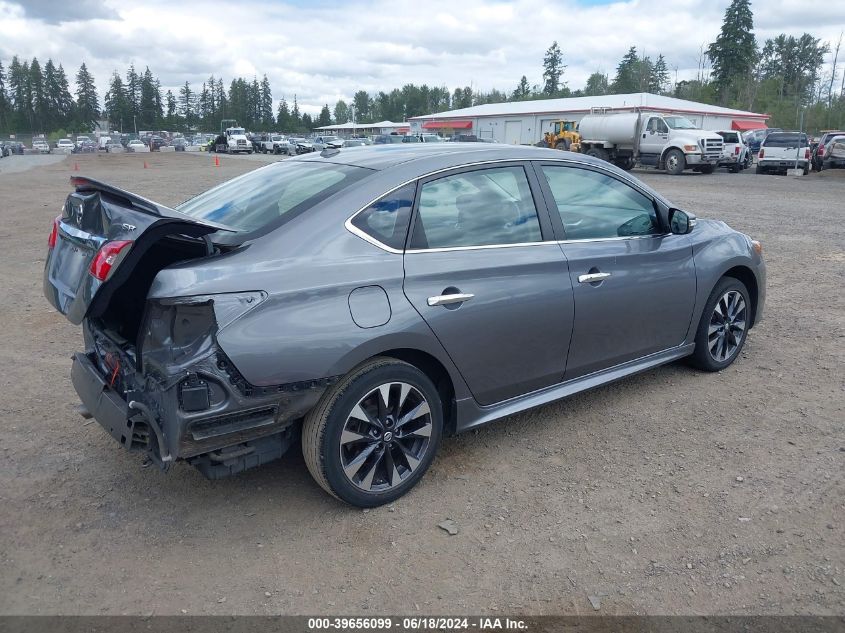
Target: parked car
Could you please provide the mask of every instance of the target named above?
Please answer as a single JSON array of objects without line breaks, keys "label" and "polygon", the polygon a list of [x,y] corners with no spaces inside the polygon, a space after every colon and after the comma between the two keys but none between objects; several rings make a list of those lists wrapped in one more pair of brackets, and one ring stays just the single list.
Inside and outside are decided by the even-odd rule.
[{"label": "parked car", "polygon": [[104,148],[107,153],[117,153],[124,152],[125,149],[120,141],[116,139],[109,139],[105,144]]},{"label": "parked car", "polygon": [[775,132],[769,134],[763,141],[759,150],[756,170],[756,174],[775,173],[786,174],[787,170],[796,167],[803,170],[805,175],[809,173],[810,159],[810,153],[809,140],[806,134],[795,132]]},{"label": "parked car", "polygon": [[404,136],[397,134],[389,134],[385,135],[377,135],[374,139],[374,144],[385,144],[402,143]]},{"label": "parked car", "polygon": [[150,151],[158,151],[162,147],[167,145],[166,140],[162,137],[157,135],[153,135],[149,137],[148,146],[150,149]]},{"label": "parked car", "polygon": [[304,138],[296,137],[290,138],[290,142],[293,146],[296,155],[310,153],[315,151],[315,147],[311,142]]},{"label": "parked car", "polygon": [[814,170],[821,171],[822,167],[822,163],[826,149],[826,146],[833,137],[838,136],[845,135],[845,131],[826,131],[820,138],[818,143],[812,150],[811,164]]},{"label": "parked car", "polygon": [[32,142],[32,149],[37,151],[43,154],[47,154],[51,153],[51,149],[48,142],[43,139],[37,139]]},{"label": "parked car", "polygon": [[819,171],[834,168],[841,168],[845,167],[845,133],[828,137],[825,145],[819,147],[819,154],[820,158]]},{"label": "parked car", "polygon": [[365,508],[393,501],[415,486],[431,463],[445,433],[459,432],[685,357],[703,371],[723,371],[739,358],[749,330],[760,321],[767,291],[761,244],[717,221],[697,220],[637,179],[603,161],[553,150],[507,145],[430,147],[421,143],[386,152],[378,148],[294,158],[257,169],[192,198],[174,210],[100,182],[79,176],[49,236],[43,283],[48,302],[84,331],[84,350],[74,355],[70,375],[86,416],[93,416],[122,447],[145,454],[164,469],[183,459],[214,479],[277,459],[300,438],[307,467],[319,485],[339,499]]},{"label": "parked car", "polygon": [[20,155],[24,153],[25,147],[22,142],[13,140],[5,141],[5,145],[9,152],[9,155],[15,154]]},{"label": "parked car", "polygon": [[343,147],[343,139],[336,136],[317,136],[312,139],[312,145],[316,151],[320,151],[329,147]]},{"label": "parked car", "polygon": [[402,142],[405,143],[417,143],[421,142],[419,138],[417,136],[413,135],[407,135],[402,137]]},{"label": "parked car", "polygon": [[126,148],[128,152],[137,153],[147,153],[150,151],[148,146],[144,142],[139,139],[131,139],[127,144]]},{"label": "parked car", "polygon": [[93,141],[89,140],[88,141],[84,141],[77,146],[77,153],[96,153],[98,148],[97,144]]},{"label": "parked car", "polygon": [[187,140],[183,137],[180,137],[173,139],[172,144],[174,151],[185,151],[188,144]]},{"label": "parked car", "polygon": [[344,148],[358,147],[367,146],[367,142],[363,139],[355,138],[351,138],[349,139],[345,139],[344,144]]},{"label": "parked car", "polygon": [[99,150],[105,150],[108,143],[112,140],[110,136],[103,135],[98,138],[97,142]]},{"label": "parked car", "polygon": [[63,139],[58,139],[55,144],[55,148],[60,151],[64,152],[71,153],[75,150],[74,142],[67,138]]},{"label": "parked car", "polygon": [[758,153],[762,143],[768,135],[774,132],[782,132],[782,128],[764,128],[762,129],[748,131],[743,133],[743,139],[750,151],[754,156]]},{"label": "parked car", "polygon": [[91,140],[89,136],[85,135],[77,135],[76,137],[75,144],[78,150],[82,145],[84,143],[91,142]]},{"label": "parked car", "polygon": [[427,143],[443,142],[446,140],[436,134],[420,134],[418,137],[420,142]]},{"label": "parked car", "polygon": [[742,170],[748,168],[753,162],[753,157],[747,146],[744,142],[740,133],[732,130],[716,131],[716,133],[723,138],[724,143],[721,157],[718,164],[719,167],[725,167],[732,173],[737,173]]}]

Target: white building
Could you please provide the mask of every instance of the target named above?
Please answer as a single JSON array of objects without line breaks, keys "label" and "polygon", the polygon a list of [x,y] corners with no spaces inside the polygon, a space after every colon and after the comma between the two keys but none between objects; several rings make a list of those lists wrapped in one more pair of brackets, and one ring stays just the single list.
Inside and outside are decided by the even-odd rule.
[{"label": "white building", "polygon": [[555,120],[579,120],[596,108],[602,108],[609,112],[622,112],[642,109],[654,112],[682,114],[704,130],[742,130],[764,128],[769,115],[732,109],[648,93],[625,94],[496,103],[409,118],[412,134],[428,131],[449,135],[456,134],[469,134],[510,144],[533,144],[541,140],[545,132],[551,132]]},{"label": "white building", "polygon": [[350,136],[354,134],[362,134],[366,135],[375,134],[407,133],[410,129],[409,123],[405,122],[399,123],[388,121],[381,121],[374,123],[347,123],[324,126],[314,128],[315,132],[327,134],[335,134],[343,136]]}]

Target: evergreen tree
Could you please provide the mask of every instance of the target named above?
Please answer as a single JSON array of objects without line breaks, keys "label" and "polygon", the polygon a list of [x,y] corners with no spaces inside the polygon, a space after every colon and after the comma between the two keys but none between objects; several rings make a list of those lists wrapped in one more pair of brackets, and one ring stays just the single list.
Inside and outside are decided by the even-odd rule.
[{"label": "evergreen tree", "polygon": [[273,106],[273,99],[270,84],[266,74],[264,74],[260,85],[260,113],[261,127],[266,130],[272,129],[274,123]]},{"label": "evergreen tree", "polygon": [[531,95],[531,89],[526,76],[524,74],[521,78],[519,83],[516,88],[512,94],[512,99],[517,100],[523,100],[528,99]]},{"label": "evergreen tree", "polygon": [[3,132],[9,131],[11,112],[10,104],[6,90],[6,77],[2,62],[0,62],[0,130],[5,131]]},{"label": "evergreen tree", "polygon": [[175,122],[177,114],[177,101],[171,90],[168,90],[165,97],[166,117],[171,126]]},{"label": "evergreen tree", "polygon": [[319,127],[327,126],[332,124],[331,117],[331,113],[327,104],[325,104],[322,108],[316,123],[316,126]]},{"label": "evergreen tree", "polygon": [[89,72],[83,61],[76,76],[76,89],[77,99],[76,103],[77,117],[80,124],[84,127],[93,126],[94,121],[99,117],[99,99],[93,77]]},{"label": "evergreen tree", "polygon": [[314,125],[311,116],[307,113],[303,113],[301,119],[301,127],[304,131],[309,132],[313,129]]},{"label": "evergreen tree", "polygon": [[302,121],[300,115],[297,98],[295,93],[293,107],[291,113],[291,117],[290,121],[291,127],[291,131],[298,131],[302,125]]},{"label": "evergreen tree", "polygon": [[660,94],[664,91],[669,81],[669,74],[667,65],[663,55],[660,53],[653,67],[648,88],[648,92]]},{"label": "evergreen tree", "polygon": [[161,107],[161,98],[157,83],[150,70],[147,66],[141,78],[139,84],[140,89],[139,110],[137,117],[136,124],[143,129],[155,129],[159,127],[162,116]]},{"label": "evergreen tree", "polygon": [[543,78],[544,82],[543,93],[549,96],[556,96],[560,90],[561,86],[561,80],[566,66],[563,62],[562,52],[556,40],[544,54],[543,65]]},{"label": "evergreen tree", "polygon": [[712,64],[712,77],[721,102],[726,104],[736,91],[735,86],[749,77],[754,66],[757,49],[756,39],[753,33],[753,16],[749,0],[733,0],[726,11],[720,33],[715,42],[711,43],[707,49],[707,55]]},{"label": "evergreen tree", "polygon": [[191,126],[194,120],[195,96],[190,86],[189,82],[186,81],[184,85],[180,88],[178,102],[178,111],[185,121],[186,126]]},{"label": "evergreen tree", "polygon": [[131,115],[140,116],[141,86],[141,81],[139,76],[134,67],[134,63],[131,63],[129,69],[127,70],[125,87],[127,99],[130,107]]},{"label": "evergreen tree", "polygon": [[639,87],[639,77],[640,61],[635,47],[631,46],[629,50],[623,58],[617,68],[616,76],[612,85],[612,92],[615,94],[621,94],[637,92]]},{"label": "evergreen tree", "polygon": [[126,89],[122,79],[116,71],[112,74],[112,78],[105,96],[104,105],[104,114],[112,125],[117,127],[121,131],[127,128],[133,124],[132,117],[132,107],[129,101]]},{"label": "evergreen tree", "polygon": [[280,102],[278,107],[276,121],[278,128],[283,132],[290,132],[294,131],[294,126],[292,125],[291,114],[288,103],[284,97],[283,97]]},{"label": "evergreen tree", "polygon": [[29,66],[31,93],[32,97],[31,101],[32,121],[32,131],[36,131],[43,132],[47,131],[49,112],[48,104],[45,91],[44,79],[40,64],[35,56]]}]

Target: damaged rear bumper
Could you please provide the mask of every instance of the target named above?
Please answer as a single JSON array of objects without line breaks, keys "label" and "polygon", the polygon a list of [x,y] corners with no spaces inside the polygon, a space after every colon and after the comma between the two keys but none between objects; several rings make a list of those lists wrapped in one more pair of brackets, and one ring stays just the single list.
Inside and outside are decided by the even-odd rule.
[{"label": "damaged rear bumper", "polygon": [[216,345],[177,376],[165,378],[153,372],[141,372],[136,365],[133,350],[125,349],[85,322],[87,352],[74,354],[71,372],[72,382],[85,408],[116,441],[127,450],[145,452],[164,469],[177,460],[187,460],[209,478],[220,478],[281,457],[298,435],[299,421],[316,403],[333,379],[328,379],[268,387],[256,387],[248,384]]}]

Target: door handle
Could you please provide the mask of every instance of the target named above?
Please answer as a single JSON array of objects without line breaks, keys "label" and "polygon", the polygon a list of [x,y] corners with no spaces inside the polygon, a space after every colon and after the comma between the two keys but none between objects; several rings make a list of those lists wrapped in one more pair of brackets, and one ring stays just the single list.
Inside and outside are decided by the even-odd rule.
[{"label": "door handle", "polygon": [[600,272],[598,273],[592,273],[579,275],[578,279],[579,283],[592,283],[599,282],[611,276],[611,273],[603,272],[605,273]]},{"label": "door handle", "polygon": [[463,293],[456,293],[454,294],[440,295],[428,297],[427,304],[430,306],[448,305],[462,303],[473,298],[475,294]]}]

